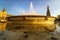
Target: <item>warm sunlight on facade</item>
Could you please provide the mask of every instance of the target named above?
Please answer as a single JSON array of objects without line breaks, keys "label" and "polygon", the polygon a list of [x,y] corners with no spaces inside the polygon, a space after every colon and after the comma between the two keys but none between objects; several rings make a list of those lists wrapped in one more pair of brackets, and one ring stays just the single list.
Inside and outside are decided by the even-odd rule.
[{"label": "warm sunlight on facade", "polygon": [[4,22],[8,21],[6,19],[6,13],[7,15],[6,10],[5,8],[1,11],[0,12],[0,30],[5,31],[6,29],[6,23]]}]

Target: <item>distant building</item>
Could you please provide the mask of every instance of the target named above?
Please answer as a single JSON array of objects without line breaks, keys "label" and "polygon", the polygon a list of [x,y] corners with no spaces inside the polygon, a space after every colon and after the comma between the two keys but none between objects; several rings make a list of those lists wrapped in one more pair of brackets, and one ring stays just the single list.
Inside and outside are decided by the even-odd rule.
[{"label": "distant building", "polygon": [[47,15],[45,16],[51,16],[50,13],[49,6],[47,6]]}]

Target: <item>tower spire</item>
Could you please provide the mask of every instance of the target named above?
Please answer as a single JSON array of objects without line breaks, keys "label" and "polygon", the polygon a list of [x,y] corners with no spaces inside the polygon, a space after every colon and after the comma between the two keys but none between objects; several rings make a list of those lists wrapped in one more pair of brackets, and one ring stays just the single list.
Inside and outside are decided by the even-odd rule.
[{"label": "tower spire", "polygon": [[2,12],[6,12],[6,8],[5,7],[2,11]]},{"label": "tower spire", "polygon": [[3,14],[2,15],[3,19],[6,19],[6,15],[7,17],[6,12],[6,8],[5,8],[2,10]]},{"label": "tower spire", "polygon": [[47,16],[51,16],[50,13],[49,6],[47,6]]}]

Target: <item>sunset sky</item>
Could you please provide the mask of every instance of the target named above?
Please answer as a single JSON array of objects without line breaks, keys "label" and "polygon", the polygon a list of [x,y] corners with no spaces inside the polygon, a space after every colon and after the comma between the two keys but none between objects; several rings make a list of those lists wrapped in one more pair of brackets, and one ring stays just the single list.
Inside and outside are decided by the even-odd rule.
[{"label": "sunset sky", "polygon": [[56,16],[56,15],[60,14],[60,0],[0,0],[0,10],[3,10],[1,9],[6,8],[7,12],[7,13],[15,15],[20,15],[22,12],[22,10],[26,10],[24,11],[29,12],[30,8],[30,2],[32,2],[35,10],[36,12],[42,15],[46,15],[47,4],[48,6],[49,4],[51,14],[52,16]]}]

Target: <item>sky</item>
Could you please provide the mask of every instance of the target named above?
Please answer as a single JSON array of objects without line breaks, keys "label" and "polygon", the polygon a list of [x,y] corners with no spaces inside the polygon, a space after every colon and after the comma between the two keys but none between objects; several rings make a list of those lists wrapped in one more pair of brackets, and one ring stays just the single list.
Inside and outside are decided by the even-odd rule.
[{"label": "sky", "polygon": [[21,15],[22,11],[24,10],[28,13],[30,10],[30,3],[32,2],[33,3],[33,7],[34,9],[37,13],[38,14],[42,15],[46,15],[47,7],[49,5],[50,12],[52,16],[56,16],[60,14],[60,0],[0,0],[0,11],[4,9],[2,8],[6,8],[8,14],[17,15]]}]

